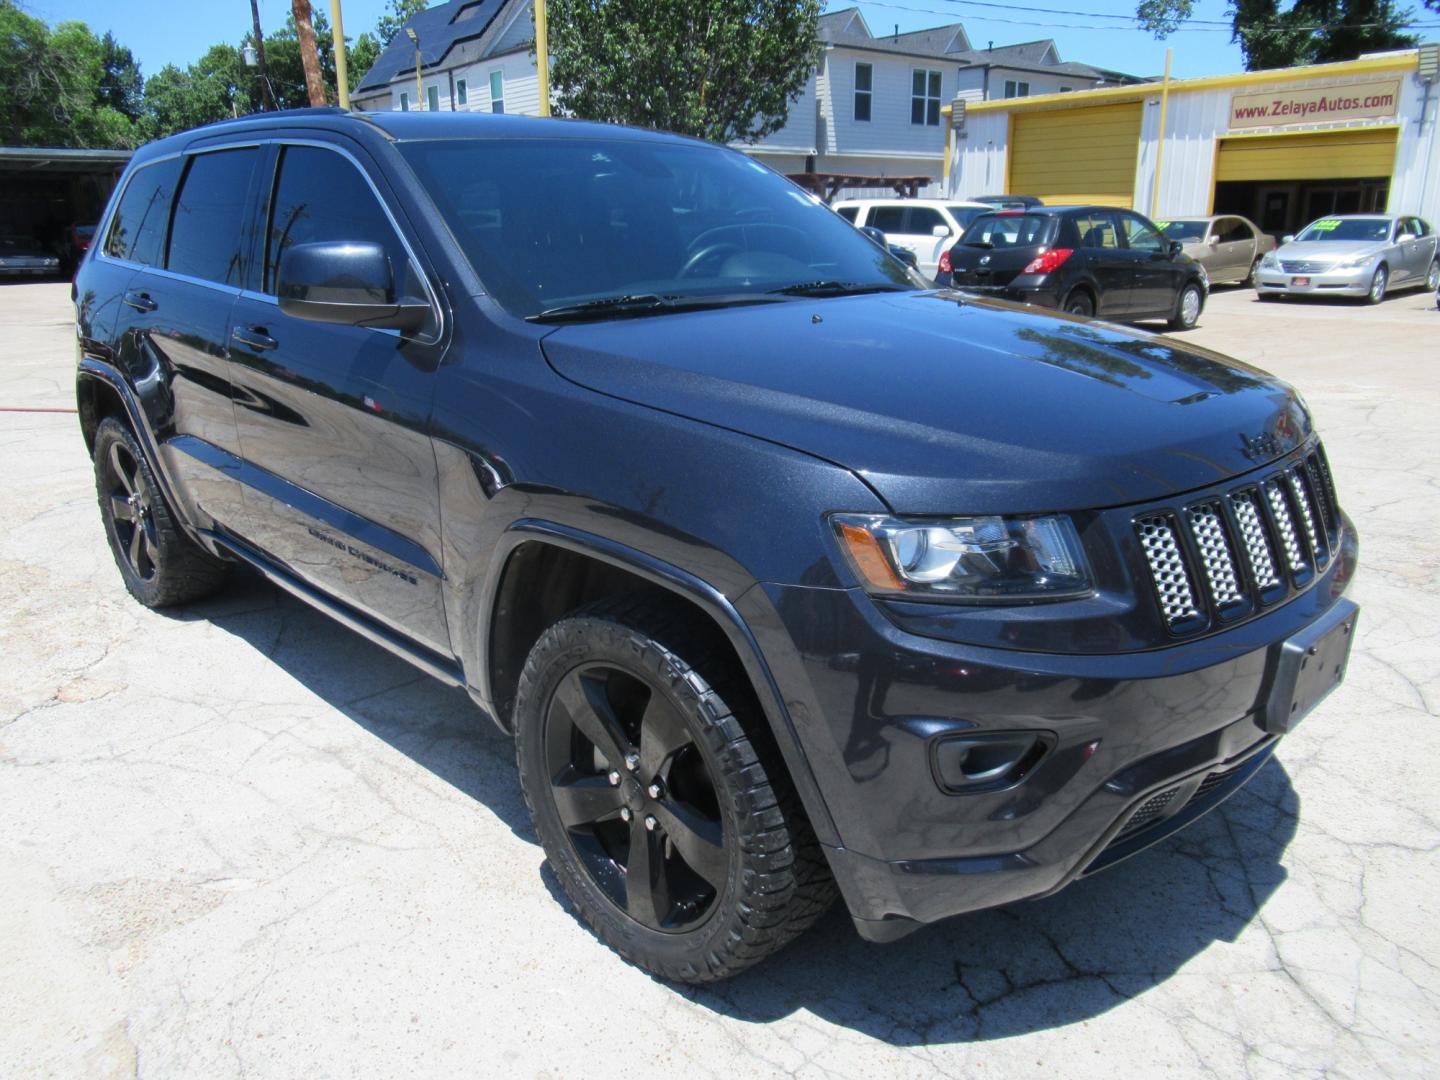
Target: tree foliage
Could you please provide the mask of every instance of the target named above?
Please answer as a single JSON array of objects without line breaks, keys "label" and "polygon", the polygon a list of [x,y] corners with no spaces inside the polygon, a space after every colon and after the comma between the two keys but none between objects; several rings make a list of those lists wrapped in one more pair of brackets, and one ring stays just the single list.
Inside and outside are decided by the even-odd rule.
[{"label": "tree foliage", "polygon": [[571,116],[678,132],[718,142],[754,141],[780,128],[819,60],[818,20],[821,0],[551,0],[548,7],[552,86],[560,111]]},{"label": "tree foliage", "polygon": [[[1296,0],[1283,10],[1280,0],[1230,0],[1229,11],[1232,21],[1232,40],[1240,45],[1248,71],[1354,59],[1363,53],[1414,46],[1419,39],[1403,31],[1413,10],[1397,7],[1395,0]],[[1137,8],[1137,21],[1162,39],[1190,18],[1194,0],[1141,0]],[[1440,11],[1440,0],[1423,0],[1427,8]]]},{"label": "tree foliage", "polygon": [[430,0],[390,0],[385,13],[376,21],[375,36],[380,47],[387,45],[411,17],[427,8]]}]

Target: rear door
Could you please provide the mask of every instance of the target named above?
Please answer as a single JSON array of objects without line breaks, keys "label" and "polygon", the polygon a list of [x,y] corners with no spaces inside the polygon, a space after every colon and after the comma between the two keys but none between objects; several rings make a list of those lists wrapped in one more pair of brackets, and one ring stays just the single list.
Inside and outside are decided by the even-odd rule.
[{"label": "rear door", "polygon": [[140,235],[155,231],[158,241],[152,250],[142,239],[131,257],[153,262],[139,271],[125,289],[119,357],[142,398],[174,488],[189,518],[206,528],[215,522],[230,526],[239,515],[241,503],[236,475],[238,443],[226,346],[231,312],[245,274],[250,197],[261,150],[252,145],[203,149],[176,159],[180,184],[172,206],[162,205],[164,184],[155,185],[153,207]]},{"label": "rear door", "polygon": [[1075,213],[1071,219],[1079,238],[1079,249],[1099,287],[1096,314],[1103,318],[1126,316],[1132,311],[1132,293],[1135,277],[1134,254],[1123,247],[1114,211],[1097,209]]},{"label": "rear door", "polygon": [[[255,274],[236,305],[230,342],[237,387],[237,420],[245,461],[246,539],[295,575],[444,656],[451,652],[441,601],[440,526],[435,457],[428,433],[434,373],[442,353],[440,309],[387,202],[389,195],[369,158],[338,143],[296,142],[277,147],[266,181],[257,231]],[[281,313],[275,295],[280,256],[292,245],[325,241],[375,242],[386,250],[398,288],[432,303],[432,326],[414,337],[391,330],[314,322]]]},{"label": "rear door", "polygon": [[1416,217],[1406,217],[1401,220],[1399,241],[1404,265],[1404,273],[1407,280],[1423,280],[1426,274],[1433,255],[1433,242],[1424,238],[1422,225]]}]

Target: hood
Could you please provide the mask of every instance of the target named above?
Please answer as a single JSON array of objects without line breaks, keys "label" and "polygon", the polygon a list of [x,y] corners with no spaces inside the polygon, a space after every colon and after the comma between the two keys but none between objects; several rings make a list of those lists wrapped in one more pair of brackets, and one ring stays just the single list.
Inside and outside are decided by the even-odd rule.
[{"label": "hood", "polygon": [[812,300],[564,326],[543,338],[542,347],[556,371],[576,383],[616,397],[759,437],[826,459],[856,472],[898,513],[1016,513],[1106,507],[1154,499],[1222,480],[1283,455],[1308,436],[1311,422],[1289,387],[1252,367],[1169,339],[1065,316],[1038,315],[1017,305],[941,292],[917,292]]},{"label": "hood", "polygon": [[1389,245],[1387,241],[1372,241],[1346,240],[1344,241],[1294,241],[1284,244],[1278,249],[1277,257],[1284,259],[1319,261],[1332,261],[1355,255],[1377,253]]}]

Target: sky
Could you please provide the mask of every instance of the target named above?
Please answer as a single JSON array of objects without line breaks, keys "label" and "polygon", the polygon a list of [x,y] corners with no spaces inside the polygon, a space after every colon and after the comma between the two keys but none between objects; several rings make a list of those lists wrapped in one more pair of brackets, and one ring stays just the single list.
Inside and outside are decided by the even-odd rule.
[{"label": "sky", "polygon": [[[828,11],[859,5],[873,34],[891,33],[898,23],[901,32],[961,21],[973,45],[981,49],[990,41],[1000,45],[1053,37],[1063,60],[1072,60],[1138,75],[1158,75],[1163,71],[1167,45],[1174,50],[1172,76],[1182,78],[1243,71],[1240,49],[1230,41],[1225,0],[1196,0],[1192,21],[1209,20],[1223,26],[1191,26],[1162,41],[1124,21],[1133,18],[1136,0],[889,0],[855,3],[851,0],[829,0]],[[250,27],[249,0],[20,0],[21,6],[50,23],[71,19],[85,21],[97,34],[109,30],[133,52],[147,76],[170,62],[183,67],[199,58],[209,46],[220,41],[237,41]],[[343,0],[343,20],[349,38],[373,27],[386,5],[385,0]],[[290,0],[260,0],[261,23],[266,33],[283,24],[290,11]],[[317,8],[329,8],[329,0],[311,0]],[[1057,14],[1038,12],[1034,8],[1052,8]]]}]

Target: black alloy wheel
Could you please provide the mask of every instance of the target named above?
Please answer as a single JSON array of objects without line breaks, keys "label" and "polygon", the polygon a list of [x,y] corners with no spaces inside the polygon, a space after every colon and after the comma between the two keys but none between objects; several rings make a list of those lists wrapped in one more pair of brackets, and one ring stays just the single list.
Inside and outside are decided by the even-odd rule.
[{"label": "black alloy wheel", "polygon": [[697,983],[729,978],[775,952],[811,925],[836,896],[833,879],[748,683],[719,631],[685,604],[652,593],[590,604],[560,619],[541,635],[528,656],[517,687],[514,721],[521,786],[549,866],[581,916],[620,955],[662,978]]},{"label": "black alloy wheel", "polygon": [[160,486],[134,434],[118,417],[108,417],[95,430],[94,463],[98,501],[108,541],[126,587],[132,596],[147,607],[158,608],[199,599],[216,591],[227,579],[231,565],[209,554],[179,528],[161,492]]},{"label": "black alloy wheel", "polygon": [[707,917],[725,884],[729,868],[715,787],[698,746],[675,705],[664,694],[630,672],[606,663],[578,666],[564,676],[551,697],[545,721],[545,751],[550,793],[575,853],[591,877],[612,902],[639,923],[655,931],[674,932],[692,928]]}]

